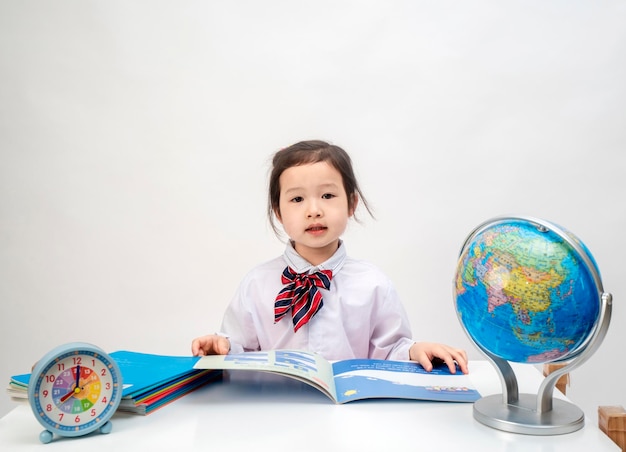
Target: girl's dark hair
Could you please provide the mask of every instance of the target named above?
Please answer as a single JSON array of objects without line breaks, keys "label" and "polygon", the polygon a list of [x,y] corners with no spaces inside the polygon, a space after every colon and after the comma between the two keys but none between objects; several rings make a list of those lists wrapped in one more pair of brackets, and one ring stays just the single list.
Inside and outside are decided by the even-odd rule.
[{"label": "girl's dark hair", "polygon": [[276,152],[272,160],[272,168],[269,180],[269,191],[267,212],[270,224],[276,234],[281,235],[274,219],[275,212],[279,212],[280,190],[279,178],[286,169],[296,166],[321,162],[326,162],[331,165],[341,174],[344,188],[348,198],[348,209],[354,209],[356,204],[357,196],[369,214],[373,217],[373,213],[359,187],[353,169],[350,157],[341,147],[318,140],[302,141]]}]

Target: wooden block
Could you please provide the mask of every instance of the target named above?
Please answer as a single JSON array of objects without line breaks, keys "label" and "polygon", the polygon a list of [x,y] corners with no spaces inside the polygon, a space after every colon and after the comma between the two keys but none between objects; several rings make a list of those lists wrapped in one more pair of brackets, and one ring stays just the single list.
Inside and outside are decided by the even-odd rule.
[{"label": "wooden block", "polygon": [[624,451],[626,451],[626,412],[622,406],[598,406],[598,420],[599,428],[614,442]]},{"label": "wooden block", "polygon": [[[570,382],[569,377],[569,373],[566,373],[559,378],[555,384],[556,388],[560,390],[564,394],[566,394],[566,389]],[[547,363],[549,364],[544,364],[543,369],[543,375],[546,376],[559,369],[567,365],[569,363]]]}]

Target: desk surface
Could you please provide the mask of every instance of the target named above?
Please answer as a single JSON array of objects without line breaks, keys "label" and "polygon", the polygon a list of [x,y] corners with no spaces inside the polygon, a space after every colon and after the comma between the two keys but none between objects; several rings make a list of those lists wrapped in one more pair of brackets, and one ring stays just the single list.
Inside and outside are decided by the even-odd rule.
[{"label": "desk surface", "polygon": [[[140,450],[230,451],[245,450],[251,446],[257,451],[354,451],[406,449],[410,447],[421,450],[431,446],[436,450],[465,450],[468,446],[483,451],[620,451],[618,447],[594,425],[589,423],[589,412],[583,429],[569,434],[552,436],[532,436],[503,432],[483,425],[473,418],[471,403],[449,403],[396,400],[374,400],[335,405],[322,393],[300,382],[283,377],[254,372],[234,371],[222,382],[211,384],[147,416],[117,413],[112,417],[113,431],[107,435],[96,433],[83,438],[55,438],[52,443],[43,446],[39,441],[39,434],[43,429],[25,402],[0,419],[0,450],[7,451],[123,451],[136,447]],[[470,367],[472,381],[483,396],[501,392],[500,382],[494,369],[488,362],[472,361]],[[535,392],[543,378],[535,366],[515,365],[521,392]],[[309,424],[310,436],[301,440],[295,433],[303,429],[297,425],[304,422]]]}]

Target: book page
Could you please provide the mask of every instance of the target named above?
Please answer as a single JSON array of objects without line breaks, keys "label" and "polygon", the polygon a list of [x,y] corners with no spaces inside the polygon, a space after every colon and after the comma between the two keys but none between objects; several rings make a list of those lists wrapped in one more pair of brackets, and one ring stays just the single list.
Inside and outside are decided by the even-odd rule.
[{"label": "book page", "polygon": [[459,372],[452,375],[446,365],[438,366],[429,372],[416,362],[356,359],[336,362],[333,366],[335,377],[336,395],[338,403],[343,403],[361,399],[376,398],[396,398],[422,400],[458,402],[473,402],[479,399],[480,395],[473,385],[469,377]]},{"label": "book page", "polygon": [[333,378],[332,367],[330,363],[319,355],[311,352],[294,350],[270,350],[272,351],[248,352],[237,354],[204,356],[195,364],[194,368],[201,369],[246,370],[269,372],[280,374],[302,381],[322,391],[335,402],[335,384]]}]

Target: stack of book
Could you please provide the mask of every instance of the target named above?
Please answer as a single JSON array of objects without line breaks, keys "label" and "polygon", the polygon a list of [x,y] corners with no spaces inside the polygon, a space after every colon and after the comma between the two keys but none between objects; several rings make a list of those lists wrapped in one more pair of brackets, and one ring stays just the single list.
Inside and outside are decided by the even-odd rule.
[{"label": "stack of book", "polygon": [[[164,406],[206,384],[222,377],[222,370],[193,369],[199,358],[193,357],[168,356],[125,351],[117,351],[109,354],[117,363],[122,374],[123,386],[122,399],[118,410],[143,415],[147,415]],[[12,376],[7,391],[13,400],[24,400],[28,398],[28,385],[30,374],[21,374]]]}]

